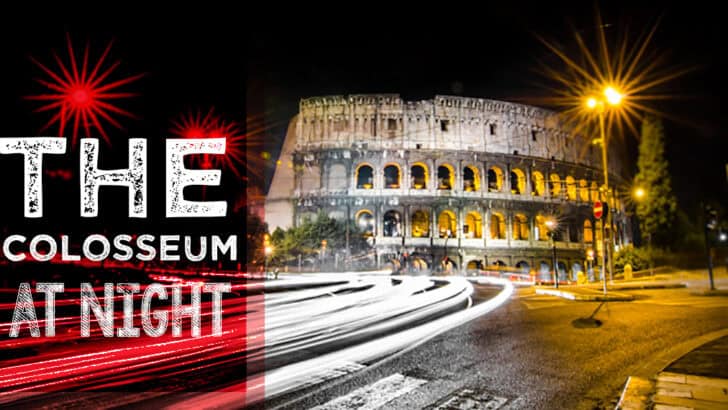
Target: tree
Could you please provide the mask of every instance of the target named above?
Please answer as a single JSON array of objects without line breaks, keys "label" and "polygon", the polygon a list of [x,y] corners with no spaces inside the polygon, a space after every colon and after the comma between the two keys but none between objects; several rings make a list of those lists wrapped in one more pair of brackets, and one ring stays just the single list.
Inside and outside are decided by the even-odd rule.
[{"label": "tree", "polygon": [[261,220],[258,216],[252,213],[247,213],[246,218],[246,263],[250,264],[257,263],[262,264],[263,252],[263,246],[264,236],[268,229],[267,224]]},{"label": "tree", "polygon": [[668,169],[668,163],[664,155],[664,131],[662,122],[658,117],[648,116],[643,119],[639,146],[638,167],[638,172],[635,178],[635,185],[644,189],[647,193],[647,198],[637,204],[636,213],[640,221],[640,231],[658,245],[670,245],[670,228],[675,216],[677,206],[675,197],[672,191],[670,175]]},{"label": "tree", "polygon": [[274,253],[273,257],[276,263],[285,263],[296,259],[300,255],[304,257],[321,254],[322,243],[325,239],[327,252],[341,251],[346,249],[347,225],[348,224],[349,247],[350,253],[353,255],[369,247],[363,235],[352,222],[341,221],[330,217],[325,212],[320,212],[315,219],[306,219],[298,226],[292,227],[285,231],[279,230],[274,231],[271,238],[274,246]]}]

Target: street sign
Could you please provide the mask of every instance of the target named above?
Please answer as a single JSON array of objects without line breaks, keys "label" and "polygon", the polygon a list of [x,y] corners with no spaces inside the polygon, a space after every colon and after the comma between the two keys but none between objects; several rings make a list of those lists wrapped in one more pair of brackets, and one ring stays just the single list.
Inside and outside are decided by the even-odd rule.
[{"label": "street sign", "polygon": [[601,201],[596,201],[594,204],[593,209],[593,213],[595,218],[597,219],[601,219],[603,215],[603,205]]}]

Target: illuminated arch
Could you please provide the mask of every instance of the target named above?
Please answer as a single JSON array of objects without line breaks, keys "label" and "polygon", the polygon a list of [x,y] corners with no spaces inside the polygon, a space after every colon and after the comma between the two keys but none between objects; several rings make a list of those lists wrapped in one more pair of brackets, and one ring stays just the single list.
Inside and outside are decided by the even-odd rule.
[{"label": "illuminated arch", "polygon": [[362,209],[355,214],[355,220],[357,226],[365,236],[374,236],[374,231],[375,221],[373,213],[369,210],[365,209]]},{"label": "illuminated arch", "polygon": [[454,169],[451,165],[447,164],[441,164],[438,168],[438,189],[443,190],[450,190],[453,188],[455,180],[455,174]]},{"label": "illuminated arch", "polygon": [[428,170],[427,165],[421,162],[417,162],[412,165],[410,170],[411,180],[411,189],[427,189],[429,180],[429,174]]},{"label": "illuminated arch", "polygon": [[383,217],[383,221],[382,232],[383,236],[388,237],[398,237],[402,236],[402,228],[401,230],[402,220],[401,215],[398,211],[390,210],[385,213]]},{"label": "illuminated arch", "polygon": [[526,215],[522,214],[515,214],[513,217],[512,235],[514,240],[529,240],[529,232],[528,219]]},{"label": "illuminated arch", "polygon": [[482,260],[472,260],[467,263],[466,268],[467,271],[476,271],[481,269],[483,265]]},{"label": "illuminated arch", "polygon": [[515,267],[521,272],[524,273],[529,273],[530,269],[530,266],[528,262],[523,260],[516,263]]},{"label": "illuminated arch", "polygon": [[401,186],[401,170],[398,164],[391,163],[384,166],[383,170],[384,182],[384,188],[389,189],[399,189]]},{"label": "illuminated arch", "polygon": [[356,169],[356,185],[357,189],[373,189],[374,185],[373,176],[374,178],[373,167],[368,164],[360,164]]},{"label": "illuminated arch", "polygon": [[555,173],[551,173],[549,177],[549,187],[550,193],[552,197],[558,197],[561,193],[562,189],[561,185],[561,181],[559,175]]},{"label": "illuminated arch", "polygon": [[579,179],[579,192],[580,200],[584,202],[588,202],[589,200],[589,192],[588,183],[585,179],[581,179],[580,181]]},{"label": "illuminated arch", "polygon": [[440,238],[447,238],[445,237],[453,238],[457,236],[457,218],[454,212],[449,210],[444,210],[439,214],[438,219],[438,232]]},{"label": "illuminated arch", "polygon": [[583,224],[583,239],[584,243],[593,243],[594,239],[594,234],[593,230],[592,223],[589,219],[585,219],[584,223]]},{"label": "illuminated arch", "polygon": [[492,212],[490,219],[490,235],[491,239],[506,239],[506,228],[505,219],[503,214],[496,212]]},{"label": "illuminated arch", "polygon": [[482,219],[481,214],[475,211],[471,211],[466,215],[464,227],[465,231],[463,235],[468,238],[482,238]]},{"label": "illuminated arch", "polygon": [[497,166],[491,166],[488,170],[487,177],[488,175],[488,192],[500,192],[503,186],[503,179],[504,177],[502,169]]},{"label": "illuminated arch", "polygon": [[568,200],[575,201],[577,198],[577,187],[575,179],[571,176],[567,176],[565,180],[566,186],[566,195]]},{"label": "illuminated arch", "polygon": [[510,173],[511,193],[519,195],[526,193],[526,179],[525,174],[522,170],[517,168],[513,168]]},{"label": "illuminated arch", "polygon": [[538,171],[534,171],[532,174],[532,193],[537,196],[543,196],[545,192],[545,179],[542,173]]},{"label": "illuminated arch", "polygon": [[544,241],[548,240],[548,228],[546,225],[546,218],[542,215],[537,215],[534,220],[535,230],[535,239],[540,241]]},{"label": "illuminated arch", "polygon": [[599,190],[598,183],[594,180],[591,184],[590,188],[590,192],[591,202],[595,202],[599,200]]},{"label": "illuminated arch", "polygon": [[478,168],[474,166],[467,166],[463,168],[463,190],[467,192],[480,191],[480,178]]},{"label": "illuminated arch", "polygon": [[422,210],[417,210],[412,214],[411,223],[411,233],[412,237],[430,237],[430,226],[429,213]]}]

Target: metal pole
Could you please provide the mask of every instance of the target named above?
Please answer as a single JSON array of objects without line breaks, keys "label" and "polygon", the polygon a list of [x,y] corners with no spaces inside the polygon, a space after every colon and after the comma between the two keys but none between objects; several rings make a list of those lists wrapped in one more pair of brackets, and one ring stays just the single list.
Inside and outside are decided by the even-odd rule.
[{"label": "metal pole", "polygon": [[704,227],[705,244],[707,257],[708,266],[708,270],[710,285],[710,290],[715,290],[712,266],[712,256],[711,251],[710,240],[708,231],[707,222]]},{"label": "metal pole", "polygon": [[558,289],[559,287],[558,267],[556,255],[556,246],[554,237],[552,232],[551,236],[552,242],[552,261],[554,268],[555,288]]},{"label": "metal pole", "polygon": [[599,112],[599,117],[600,133],[602,153],[602,161],[605,191],[607,195],[607,216],[602,222],[602,243],[603,247],[602,252],[602,265],[603,287],[604,294],[607,294],[607,281],[606,277],[607,263],[607,252],[611,251],[610,246],[606,245],[612,241],[607,241],[606,233],[607,235],[606,224],[610,224],[610,232],[611,230],[611,216],[609,200],[609,189],[607,149],[604,120],[604,108],[602,107]]}]

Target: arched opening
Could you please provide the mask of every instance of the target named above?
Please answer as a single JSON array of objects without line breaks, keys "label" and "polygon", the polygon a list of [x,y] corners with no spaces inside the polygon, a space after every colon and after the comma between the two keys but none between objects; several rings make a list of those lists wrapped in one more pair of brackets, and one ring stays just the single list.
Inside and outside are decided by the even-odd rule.
[{"label": "arched opening", "polygon": [[491,166],[488,170],[488,192],[497,192],[501,191],[503,184],[503,172],[500,167],[495,166]]},{"label": "arched opening", "polygon": [[443,190],[451,190],[454,185],[454,169],[448,164],[443,164],[438,167],[438,189]]},{"label": "arched opening", "polygon": [[467,263],[466,268],[467,271],[470,272],[478,271],[482,269],[482,265],[483,265],[481,260],[472,260]]},{"label": "arched opening", "polygon": [[384,167],[384,184],[385,188],[390,189],[399,189],[401,185],[400,182],[400,169],[398,165],[391,164]]},{"label": "arched opening", "polygon": [[[545,261],[541,261],[539,265],[539,273],[542,275],[547,274],[545,275],[549,275],[551,271],[551,267],[549,263]],[[548,279],[549,277],[547,276],[546,278]]]},{"label": "arched opening", "polygon": [[356,185],[358,189],[373,189],[373,169],[370,165],[362,164],[357,167],[356,172],[356,177],[357,185]]},{"label": "arched opening", "polygon": [[510,173],[511,193],[513,194],[520,195],[526,192],[526,180],[525,175],[523,171],[517,168],[513,168]]},{"label": "arched opening", "polygon": [[497,212],[492,212],[490,219],[490,235],[491,239],[506,239],[506,228],[505,219],[502,214]]},{"label": "arched opening", "polygon": [[558,276],[559,280],[566,279],[568,279],[567,274],[568,273],[566,263],[562,261],[557,261]]},{"label": "arched opening", "polygon": [[572,274],[572,278],[577,279],[578,279],[578,273],[581,272],[583,273],[584,272],[581,264],[577,262],[574,262],[572,265],[571,270]]},{"label": "arched opening", "polygon": [[456,219],[455,213],[449,210],[445,210],[440,213],[438,220],[438,232],[440,238],[452,238],[456,237],[457,217]]},{"label": "arched opening", "polygon": [[361,210],[356,213],[355,218],[356,223],[361,232],[366,236],[374,236],[374,224],[375,220],[372,212],[368,210]]},{"label": "arched opening", "polygon": [[480,182],[479,173],[477,168],[473,166],[466,166],[463,170],[463,190],[466,192],[472,192],[480,190]]},{"label": "arched opening", "polygon": [[482,238],[482,217],[478,212],[472,211],[467,214],[465,220],[464,231],[463,233],[466,238]]},{"label": "arched opening", "polygon": [[513,216],[513,229],[512,231],[514,240],[529,240],[529,233],[528,218],[523,214],[517,214]]},{"label": "arched opening", "polygon": [[594,239],[593,232],[592,223],[589,219],[585,219],[583,225],[583,233],[584,243],[593,243]]},{"label": "arched opening", "polygon": [[529,273],[530,269],[530,265],[525,261],[519,261],[515,266],[519,271],[525,274]]},{"label": "arched opening", "polygon": [[576,243],[580,242],[579,235],[580,227],[577,221],[570,221],[568,225],[568,238],[569,242]]},{"label": "arched opening", "polygon": [[427,262],[423,259],[419,257],[415,257],[410,261],[412,269],[417,272],[427,271],[429,267],[428,266]]},{"label": "arched opening", "polygon": [[552,197],[558,197],[561,193],[561,181],[559,175],[554,173],[550,175],[549,180],[549,190]]},{"label": "arched opening", "polygon": [[586,202],[590,201],[589,200],[589,190],[587,181],[585,179],[581,179],[580,181],[579,179],[579,192],[580,200]]},{"label": "arched opening", "polygon": [[577,188],[575,179],[571,176],[567,176],[565,182],[566,180],[566,195],[568,200],[570,200],[575,201],[577,197]]},{"label": "arched opening", "polygon": [[542,215],[537,215],[534,220],[535,224],[535,239],[540,241],[544,241],[548,240],[548,228],[546,224],[546,218]]},{"label": "arched opening", "polygon": [[430,227],[429,214],[422,210],[416,210],[412,215],[411,227],[412,231],[411,233],[412,237],[430,237]]},{"label": "arched opening", "polygon": [[428,173],[426,165],[422,163],[415,163],[411,168],[411,189],[427,189],[428,181]]},{"label": "arched opening", "polygon": [[599,200],[599,192],[598,183],[594,180],[591,184],[590,190],[591,202],[595,202]]},{"label": "arched opening", "polygon": [[536,196],[543,196],[545,192],[545,179],[542,173],[538,171],[534,171],[532,174],[532,194]]},{"label": "arched opening", "polygon": [[398,211],[390,210],[384,214],[383,221],[383,236],[388,237],[398,237],[402,235],[401,226],[401,215]]}]

